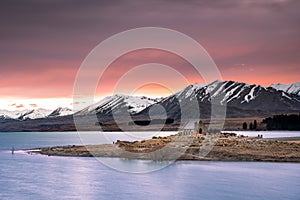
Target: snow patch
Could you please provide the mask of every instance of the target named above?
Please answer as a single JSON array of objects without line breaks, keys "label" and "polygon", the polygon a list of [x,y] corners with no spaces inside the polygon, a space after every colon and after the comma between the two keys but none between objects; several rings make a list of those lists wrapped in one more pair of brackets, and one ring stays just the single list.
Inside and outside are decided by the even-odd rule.
[{"label": "snow patch", "polygon": [[162,100],[161,98],[156,99],[152,99],[147,97],[121,95],[117,94],[118,95],[109,96],[90,106],[79,112],[79,114],[96,113],[108,109],[112,110],[116,109],[121,106],[126,106],[131,114],[137,113],[141,111],[149,106]]},{"label": "snow patch", "polygon": [[293,94],[300,95],[300,82],[295,82],[297,83],[287,84],[283,84],[277,83],[279,84],[273,84],[269,86],[277,90],[283,91],[289,94]]},{"label": "snow patch", "polygon": [[192,87],[188,89],[185,94],[185,98],[187,98],[191,97],[192,94],[196,94],[194,93],[205,86],[205,84],[194,84],[190,86]]},{"label": "snow patch", "polygon": [[258,87],[260,86],[255,86],[253,87],[252,87],[249,93],[250,94],[245,95],[244,99],[245,100],[240,103],[242,103],[247,102],[248,104],[251,100],[255,99],[254,92],[257,87]]}]

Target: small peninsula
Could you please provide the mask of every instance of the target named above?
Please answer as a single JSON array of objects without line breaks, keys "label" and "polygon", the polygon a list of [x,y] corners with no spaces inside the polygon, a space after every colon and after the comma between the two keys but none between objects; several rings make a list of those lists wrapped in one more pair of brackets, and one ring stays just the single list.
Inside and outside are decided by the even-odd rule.
[{"label": "small peninsula", "polygon": [[125,141],[118,141],[113,144],[105,144],[81,146],[72,145],[68,146],[58,146],[25,150],[28,154],[39,154],[51,156],[103,157],[109,157],[129,159],[140,159],[161,161],[168,160],[187,160],[210,161],[251,161],[274,162],[300,162],[300,138],[263,139],[261,136],[255,137],[246,137],[228,133],[224,134],[217,134],[217,138],[213,138],[214,142],[212,144],[212,138],[207,139],[208,135],[204,134],[198,134],[182,135],[182,133],[165,137],[154,137],[151,139],[131,142]]}]

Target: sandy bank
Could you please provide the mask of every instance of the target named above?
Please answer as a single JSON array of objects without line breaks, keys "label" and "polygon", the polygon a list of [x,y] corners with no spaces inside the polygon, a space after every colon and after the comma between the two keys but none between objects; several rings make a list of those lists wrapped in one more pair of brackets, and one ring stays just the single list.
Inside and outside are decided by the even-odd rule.
[{"label": "sandy bank", "polygon": [[[260,161],[283,162],[300,162],[300,139],[271,140],[252,138],[243,138],[232,136],[225,136],[221,134],[221,136],[213,146],[208,145],[204,135],[197,134],[197,135],[186,137],[179,140],[175,136],[161,137],[155,138],[148,140],[131,142],[119,141],[115,144],[108,144],[81,146],[62,146],[31,149],[26,151],[32,154],[39,154],[51,156],[57,156],[104,157],[111,157],[133,159],[162,160],[201,160],[224,161]],[[206,155],[206,149],[210,152]]]}]

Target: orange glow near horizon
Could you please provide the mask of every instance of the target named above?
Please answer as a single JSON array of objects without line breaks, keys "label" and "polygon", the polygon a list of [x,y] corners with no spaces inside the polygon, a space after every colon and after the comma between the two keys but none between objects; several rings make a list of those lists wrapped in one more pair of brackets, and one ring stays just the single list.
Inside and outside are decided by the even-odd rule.
[{"label": "orange glow near horizon", "polygon": [[[146,86],[137,93],[142,94],[146,94],[153,97],[166,96],[173,93],[169,91],[177,92],[190,84],[204,82],[201,76],[197,72],[193,66],[184,59],[172,53],[160,50],[152,49],[145,49],[126,53],[128,54],[123,55],[116,60],[107,68],[99,81],[98,87],[96,93],[97,96],[105,96],[113,94],[115,88],[124,77],[127,77],[127,80],[122,82],[122,89],[118,92],[130,94],[136,89],[144,85],[134,85],[135,82],[142,82],[150,79],[152,84]],[[148,69],[138,69],[146,64]],[[186,81],[179,81],[180,78],[186,79]],[[160,68],[156,65],[164,65]],[[161,83],[167,81],[167,85]],[[132,75],[127,73],[134,73]],[[128,79],[128,76],[132,77]]]},{"label": "orange glow near horizon", "polygon": [[162,85],[158,84],[147,84],[138,88],[134,91],[133,91],[132,95],[141,96],[145,96],[154,98],[157,97],[165,97],[173,94],[173,91],[172,91],[168,88]]},{"label": "orange glow near horizon", "polygon": [[[134,51],[120,57],[109,66],[100,80],[96,95],[97,99],[113,94],[113,90],[120,78],[134,67],[147,63],[161,63],[177,71],[187,79],[187,84],[181,84],[175,79],[164,73],[164,77],[173,83],[179,83],[176,87],[163,86],[158,84],[151,84],[139,86],[133,94],[136,95],[155,97],[167,96],[174,92],[181,90],[189,84],[199,83],[201,84],[205,83],[202,77],[198,75],[191,65],[184,59],[171,53],[159,50],[148,49],[146,50]],[[64,105],[72,106],[72,99],[73,85],[76,77],[77,69],[73,68],[58,67],[60,62],[50,62],[47,69],[35,72],[25,71],[23,74],[19,73],[12,74],[12,76],[4,76],[0,81],[0,88],[1,98],[9,100],[10,103],[15,103],[19,100],[27,100],[34,99],[36,100],[29,103],[38,107],[43,104],[42,101],[49,102],[49,99],[66,99]],[[284,69],[278,65],[242,64],[223,66],[218,66],[224,81],[231,80],[253,84],[259,84],[265,86],[275,83],[281,83],[286,84],[300,81],[300,73],[293,73],[293,69],[295,69],[295,65],[286,65]],[[72,65],[79,66],[80,62],[64,62],[64,66]],[[142,79],[148,74],[140,74],[136,79]],[[6,104],[1,104],[0,109],[8,105]],[[122,86],[126,87],[131,85],[126,83]],[[215,63],[218,65],[218,56]]]}]

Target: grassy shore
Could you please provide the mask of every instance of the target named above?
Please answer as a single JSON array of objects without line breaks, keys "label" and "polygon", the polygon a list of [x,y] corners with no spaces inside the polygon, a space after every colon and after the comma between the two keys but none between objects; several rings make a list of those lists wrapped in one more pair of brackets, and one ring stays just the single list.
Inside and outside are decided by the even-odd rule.
[{"label": "grassy shore", "polygon": [[220,134],[214,143],[211,137],[208,141],[207,136],[199,134],[188,136],[182,136],[176,135],[165,137],[157,137],[147,140],[131,142],[119,141],[114,144],[107,144],[80,146],[60,146],[25,150],[31,154],[36,153],[51,156],[57,156],[104,157],[111,157],[131,159],[162,160],[195,160],[218,161],[258,161],[281,162],[300,162],[300,138],[273,140],[246,137],[236,137],[238,136]]}]

